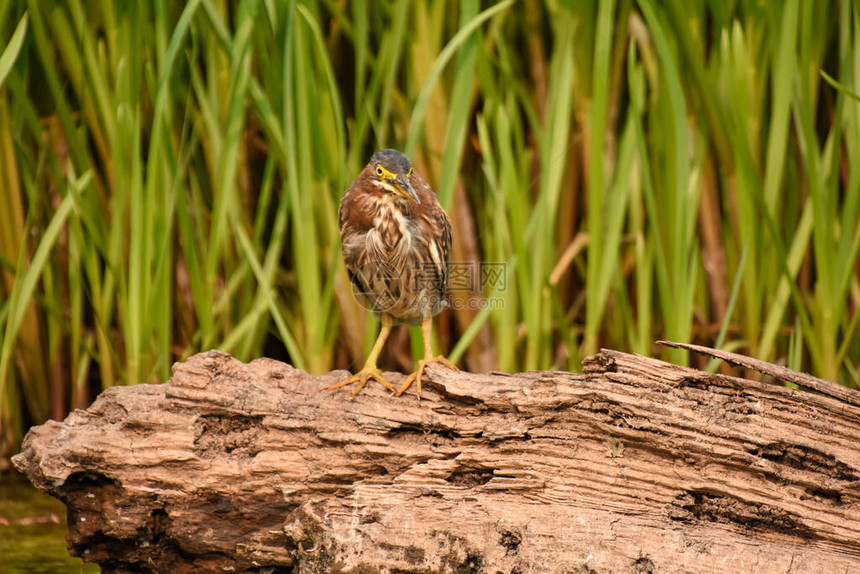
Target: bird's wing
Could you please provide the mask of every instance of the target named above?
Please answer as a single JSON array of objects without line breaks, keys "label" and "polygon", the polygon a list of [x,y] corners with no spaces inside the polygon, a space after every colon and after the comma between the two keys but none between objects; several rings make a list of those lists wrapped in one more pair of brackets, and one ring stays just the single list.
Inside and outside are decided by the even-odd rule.
[{"label": "bird's wing", "polygon": [[453,245],[452,226],[448,216],[440,204],[439,215],[439,223],[442,230],[439,242],[440,248],[443,254],[444,265],[440,266],[440,295],[444,297],[448,290],[449,282],[450,257]]},{"label": "bird's wing", "polygon": [[452,246],[452,228],[450,220],[435,194],[426,182],[416,173],[413,177],[413,185],[418,193],[421,202],[416,208],[420,215],[423,234],[426,243],[425,247],[430,257],[428,263],[432,263],[439,291],[440,297],[444,298],[448,290],[450,261]]},{"label": "bird's wing", "polygon": [[344,261],[351,281],[359,287],[363,287],[359,282],[358,271],[363,264],[365,255],[364,240],[371,223],[367,220],[366,213],[362,206],[362,195],[357,189],[357,181],[347,191],[342,198],[339,208],[339,223]]}]

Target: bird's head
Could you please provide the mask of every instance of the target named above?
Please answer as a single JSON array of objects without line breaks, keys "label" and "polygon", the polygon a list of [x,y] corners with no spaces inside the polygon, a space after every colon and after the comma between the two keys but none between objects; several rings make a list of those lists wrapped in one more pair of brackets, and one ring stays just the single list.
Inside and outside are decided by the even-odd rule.
[{"label": "bird's head", "polygon": [[409,159],[401,152],[391,149],[377,151],[372,157],[368,166],[371,171],[371,179],[373,184],[388,192],[393,193],[398,196],[420,203],[420,199],[410,182],[413,167]]}]

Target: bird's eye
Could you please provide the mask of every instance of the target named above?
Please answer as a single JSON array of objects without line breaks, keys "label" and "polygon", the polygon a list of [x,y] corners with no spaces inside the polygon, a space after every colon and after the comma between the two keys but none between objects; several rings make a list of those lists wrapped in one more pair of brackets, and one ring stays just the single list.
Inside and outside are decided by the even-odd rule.
[{"label": "bird's eye", "polygon": [[377,166],[376,171],[377,175],[381,177],[382,175],[383,177],[383,170],[381,166]]}]

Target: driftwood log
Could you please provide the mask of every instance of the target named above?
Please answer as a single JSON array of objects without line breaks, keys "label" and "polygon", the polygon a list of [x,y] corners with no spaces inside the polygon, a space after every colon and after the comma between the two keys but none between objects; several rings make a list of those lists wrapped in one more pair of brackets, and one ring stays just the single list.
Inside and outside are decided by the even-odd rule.
[{"label": "driftwood log", "polygon": [[468,374],[430,366],[422,402],[413,395],[395,398],[375,384],[353,399],[347,391],[328,393],[323,390],[346,375],[342,370],[317,377],[267,358],[246,364],[214,351],[175,365],[170,383],[109,389],[88,409],[32,429],[14,463],[40,489],[61,499],[69,507],[69,551],[112,572],[228,572],[475,573],[860,572],[860,402],[833,398],[847,391],[821,380],[816,393],[675,366],[652,359],[606,350],[587,360],[585,376],[559,372]]}]

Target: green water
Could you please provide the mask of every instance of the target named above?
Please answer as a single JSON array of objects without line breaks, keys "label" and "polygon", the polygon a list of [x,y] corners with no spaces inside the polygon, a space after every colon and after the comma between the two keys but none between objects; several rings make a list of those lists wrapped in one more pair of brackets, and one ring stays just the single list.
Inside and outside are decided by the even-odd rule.
[{"label": "green water", "polygon": [[61,502],[36,490],[22,477],[13,472],[7,471],[0,474],[0,573],[52,574],[57,573],[99,573],[97,565],[83,563],[81,559],[68,555],[65,539],[67,532],[65,507]]}]

